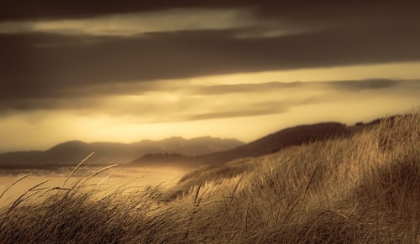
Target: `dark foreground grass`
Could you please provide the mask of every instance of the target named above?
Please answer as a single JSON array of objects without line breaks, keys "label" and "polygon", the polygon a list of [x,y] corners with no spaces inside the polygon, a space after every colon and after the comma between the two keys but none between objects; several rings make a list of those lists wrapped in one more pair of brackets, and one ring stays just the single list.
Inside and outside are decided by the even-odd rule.
[{"label": "dark foreground grass", "polygon": [[129,191],[123,187],[111,187],[107,189],[89,186],[82,181],[76,184],[37,191],[41,186],[35,187],[9,206],[2,208],[0,214],[0,243],[420,243],[420,114],[415,112],[405,116],[387,120],[351,138],[332,140],[286,149],[278,153],[258,158],[243,159],[217,167],[202,168],[185,176],[177,186],[167,189],[158,186]]}]

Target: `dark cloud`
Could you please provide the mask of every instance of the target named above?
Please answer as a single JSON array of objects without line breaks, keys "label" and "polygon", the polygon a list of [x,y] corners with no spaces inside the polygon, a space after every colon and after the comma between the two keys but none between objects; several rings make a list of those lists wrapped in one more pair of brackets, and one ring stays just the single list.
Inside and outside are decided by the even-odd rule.
[{"label": "dark cloud", "polygon": [[[373,30],[334,30],[305,33],[273,38],[233,38],[238,30],[181,32],[149,34],[145,37],[119,38],[113,37],[101,38],[69,37],[47,34],[0,35],[0,79],[0,99],[37,97],[84,96],[83,89],[89,86],[94,91],[95,86],[117,83],[131,83],[141,81],[184,78],[199,76],[306,68],[327,67],[348,65],[411,61],[420,61],[420,35],[418,28],[394,29],[390,28]],[[51,45],[65,43],[65,45]],[[52,47],[39,47],[44,45]]]},{"label": "dark cloud", "polygon": [[354,19],[358,19],[362,16],[382,17],[387,16],[386,18],[405,17],[409,14],[415,15],[420,4],[416,1],[407,1],[401,2],[389,0],[369,0],[339,1],[327,0],[313,1],[309,0],[297,1],[249,0],[240,0],[226,1],[222,0],[202,1],[187,0],[181,1],[100,1],[96,0],[86,1],[77,0],[71,1],[60,1],[48,0],[40,1],[23,0],[19,1],[2,1],[0,9],[0,21],[9,20],[57,19],[87,18],[113,14],[122,14],[136,12],[142,12],[157,11],[178,8],[229,8],[233,9],[242,8],[252,8],[262,17],[267,18],[280,17],[284,18],[287,17],[296,20],[329,20],[333,18],[340,20],[350,17]]},{"label": "dark cloud", "polygon": [[[113,117],[127,114],[143,116],[147,115],[151,123],[159,122],[214,119],[218,118],[241,117],[275,114],[284,112],[291,107],[298,105],[316,104],[322,102],[331,102],[331,99],[337,99],[337,94],[344,97],[350,93],[362,91],[384,91],[383,95],[392,94],[399,96],[412,97],[416,98],[420,92],[420,80],[366,79],[368,80],[357,80],[302,82],[271,82],[256,84],[245,84],[202,86],[182,84],[178,86],[163,86],[157,83],[150,82],[145,86],[141,86],[145,83],[138,84],[139,91],[134,90],[135,85],[111,85],[97,90],[95,95],[89,97],[88,92],[96,89],[82,91],[85,96],[64,98],[60,97],[47,98],[43,97],[33,98],[9,99],[1,98],[0,113],[2,117],[17,113],[23,113],[40,110],[51,111],[67,110],[85,114],[92,114],[96,113],[107,114]],[[166,94],[181,92],[183,97],[179,100],[170,102],[153,98],[153,95],[148,96],[147,92],[152,92]],[[139,100],[135,99],[131,101],[119,100],[107,101],[108,98],[123,94],[139,94]],[[185,116],[190,112],[202,108],[206,110],[219,112],[207,112]],[[229,102],[232,94],[238,99],[238,103]],[[212,104],[213,96],[217,96],[219,103]],[[323,96],[315,95],[318,91],[323,91]],[[292,94],[296,94],[296,99],[291,101]],[[192,98],[196,95],[200,95],[200,99]],[[226,102],[226,105],[221,105],[220,102]],[[159,114],[159,118],[152,117]],[[261,96],[257,94],[267,94]]]},{"label": "dark cloud", "polygon": [[268,82],[266,83],[242,84],[223,85],[203,86],[196,87],[192,87],[193,92],[195,93],[209,95],[216,95],[234,93],[256,93],[265,92],[287,88],[295,88],[301,86],[303,82]]},{"label": "dark cloud", "polygon": [[250,84],[214,85],[216,86],[200,86],[191,88],[194,93],[205,95],[220,95],[234,93],[256,93],[279,92],[286,92],[292,89],[295,91],[299,89],[303,91],[325,88],[340,91],[354,91],[373,90],[394,88],[398,86],[401,86],[407,89],[420,88],[420,80],[402,80],[380,79],[368,79],[364,80],[353,80],[310,82],[273,82]]},{"label": "dark cloud", "polygon": [[101,99],[96,98],[61,99],[63,98],[39,98],[35,99],[19,99],[3,100],[0,104],[0,118],[9,116],[15,114],[28,113],[41,110],[46,111],[58,111],[67,110],[78,111],[82,112],[91,111],[101,107]]},{"label": "dark cloud", "polygon": [[[105,96],[127,94],[139,95],[158,89],[153,81],[165,79],[179,79],[201,76],[325,67],[416,61],[420,61],[420,16],[418,12],[420,5],[417,1],[401,2],[388,0],[376,1],[333,1],[329,0],[313,1],[272,1],[268,0],[254,1],[247,0],[221,1],[114,1],[3,1],[0,5],[0,23],[7,21],[61,20],[98,17],[107,15],[157,11],[180,8],[246,9],[258,20],[269,20],[269,24],[219,30],[201,30],[157,32],[131,36],[114,36],[64,35],[35,32],[18,33],[0,34],[0,113],[7,111],[57,110],[63,108],[78,108],[84,106],[83,99],[92,100],[85,107],[92,106],[94,100]],[[214,95],[234,93],[258,93],[289,88],[308,89],[309,84],[273,82],[262,84],[223,85],[191,88],[195,92],[205,95]],[[393,88],[399,86],[402,81],[373,79],[361,81],[320,82],[330,89],[354,91]],[[305,30],[281,36],[263,36],[268,30]],[[222,113],[195,115],[196,118],[206,118],[230,116]],[[254,113],[269,113],[271,108],[263,108]],[[249,113],[238,111],[235,116]]]},{"label": "dark cloud", "polygon": [[186,120],[191,121],[199,120],[218,119],[229,118],[240,117],[244,117],[257,116],[266,115],[277,114],[287,112],[287,109],[280,107],[272,106],[274,107],[268,108],[256,109],[252,108],[244,110],[236,110],[224,112],[217,112],[211,113],[197,114],[189,116]]},{"label": "dark cloud", "polygon": [[[369,80],[365,80],[359,81],[360,80],[334,82],[330,82],[327,84],[333,88],[343,89],[353,91],[367,90],[382,89],[392,88],[397,86],[401,84],[403,82],[401,81],[394,80],[388,79],[367,79]],[[417,83],[419,83],[420,85],[420,81],[411,81]]]}]

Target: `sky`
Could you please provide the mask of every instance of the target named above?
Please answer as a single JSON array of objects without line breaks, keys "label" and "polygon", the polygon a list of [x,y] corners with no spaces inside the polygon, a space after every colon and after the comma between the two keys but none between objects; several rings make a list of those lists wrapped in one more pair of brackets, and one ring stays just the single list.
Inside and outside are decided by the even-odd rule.
[{"label": "sky", "polygon": [[420,18],[418,1],[323,1],[214,0],[210,1],[42,1],[23,0],[0,2],[0,152],[20,150],[45,150],[60,142],[71,140],[95,141],[133,142],[145,139],[159,140],[173,136],[188,138],[207,136],[238,139],[247,142],[290,126],[330,121],[352,124],[385,116],[411,111],[420,107]]}]

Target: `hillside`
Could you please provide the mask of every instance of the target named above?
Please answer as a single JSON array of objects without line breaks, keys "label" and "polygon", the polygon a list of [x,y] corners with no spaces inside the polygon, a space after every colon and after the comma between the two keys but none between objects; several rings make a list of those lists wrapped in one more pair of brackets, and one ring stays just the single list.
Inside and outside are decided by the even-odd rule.
[{"label": "hillside", "polygon": [[293,146],[297,146],[313,142],[336,138],[347,138],[362,132],[363,130],[371,128],[385,120],[392,125],[394,121],[410,115],[394,115],[386,118],[379,118],[367,123],[359,122],[354,125],[348,126],[344,124],[336,122],[329,122],[306,125],[301,125],[284,129],[266,136],[244,145],[229,150],[195,156],[178,155],[176,158],[171,155],[159,153],[151,153],[146,156],[141,157],[126,165],[129,167],[134,166],[148,167],[155,166],[167,167],[170,166],[178,166],[194,168],[204,165],[219,165],[237,159],[251,157],[257,157],[274,153],[286,148]]},{"label": "hillside", "polygon": [[129,144],[104,142],[87,143],[80,141],[70,141],[59,144],[45,151],[17,152],[6,153],[0,154],[0,167],[4,168],[17,167],[43,167],[46,165],[75,165],[92,152],[95,152],[91,159],[92,162],[101,161],[101,164],[125,163],[149,153],[180,153],[191,156],[203,153],[211,153],[219,151],[228,150],[245,144],[235,139],[224,139],[208,137],[193,138],[188,140],[180,137],[173,137],[164,140],[156,141],[145,140]]},{"label": "hillside", "polygon": [[266,136],[247,144],[227,151],[219,152],[191,157],[179,157],[176,162],[171,158],[161,154],[149,155],[146,157],[141,157],[126,166],[169,166],[174,165],[174,163],[182,164],[184,166],[197,167],[201,165],[214,165],[221,164],[236,159],[248,157],[256,157],[276,152],[282,149],[292,146],[296,146],[314,141],[330,139],[336,137],[347,137],[351,135],[351,131],[346,128],[346,126],[340,123],[331,122],[308,125],[302,125],[284,129],[272,134]]}]

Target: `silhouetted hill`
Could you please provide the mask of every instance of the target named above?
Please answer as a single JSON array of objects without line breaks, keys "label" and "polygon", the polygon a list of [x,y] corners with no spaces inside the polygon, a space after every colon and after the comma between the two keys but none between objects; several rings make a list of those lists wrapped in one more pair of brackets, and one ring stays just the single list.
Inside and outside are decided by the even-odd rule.
[{"label": "silhouetted hill", "polygon": [[92,143],[87,143],[80,141],[72,141],[61,143],[45,151],[21,152],[15,152],[0,154],[0,167],[4,168],[16,166],[20,168],[24,165],[32,166],[47,165],[75,165],[91,153],[96,152],[89,161],[94,162],[106,159],[100,164],[127,163],[146,154],[155,153],[180,153],[192,156],[202,153],[204,154],[216,152],[222,150],[227,150],[245,144],[235,139],[224,139],[208,137],[201,137],[188,140],[180,137],[173,137],[168,139],[157,141],[142,141],[129,144],[119,143],[98,142]]},{"label": "silhouetted hill", "polygon": [[186,156],[181,154],[173,153],[158,153],[154,154],[147,154],[129,164],[127,164],[133,166],[133,162],[135,166],[159,167],[196,167],[197,165],[196,157]]},{"label": "silhouetted hill", "polygon": [[[240,141],[233,139],[223,139],[208,137],[203,137],[187,140],[180,137],[173,137],[158,141],[144,140],[130,144],[98,142],[94,143],[86,143],[79,141],[71,141],[59,144],[46,151],[16,152],[0,154],[0,167],[6,167],[20,165],[75,165],[92,152],[95,152],[89,162],[105,159],[107,164],[132,162],[126,166],[173,166],[196,167],[203,165],[221,164],[235,159],[247,157],[256,157],[276,152],[286,147],[295,146],[315,141],[328,139],[336,137],[346,137],[380,123],[384,118],[380,118],[367,123],[359,122],[353,126],[348,126],[335,122],[329,122],[291,127],[266,136],[245,145]],[[390,116],[391,121],[402,116],[401,115]]]},{"label": "silhouetted hill", "polygon": [[329,123],[324,123],[309,125],[303,125],[285,129],[269,135],[243,146],[225,152],[215,153],[198,157],[203,164],[217,164],[222,163],[243,157],[256,157],[276,152],[287,147],[300,145],[311,142],[311,141],[324,140],[340,136],[347,136],[351,135],[351,131],[347,130],[345,125],[338,123],[331,122]]},{"label": "silhouetted hill", "polygon": [[[160,151],[171,153],[177,153],[182,154],[188,156],[193,156],[215,152],[228,150],[239,146],[244,145],[244,143],[235,139],[225,139],[215,138],[207,136],[208,137],[203,137],[193,138],[189,140],[184,139],[181,137],[173,137],[159,141],[155,141],[145,140],[132,144],[138,145],[143,147],[158,148],[162,150]],[[150,153],[154,153],[151,150]]]},{"label": "silhouetted hill", "polygon": [[[177,163],[181,163],[182,159],[186,161],[182,163],[184,166],[197,167],[201,165],[221,164],[235,159],[247,157],[256,157],[276,152],[284,148],[304,144],[313,141],[331,139],[329,138],[348,136],[352,134],[350,130],[348,130],[344,124],[333,122],[326,123],[322,123],[309,125],[302,125],[285,129],[269,135],[250,143],[227,151],[219,152],[193,157],[177,157]],[[128,166],[168,166],[173,165],[174,161],[169,154],[166,159],[165,155],[158,154],[140,158],[127,165]]]}]

